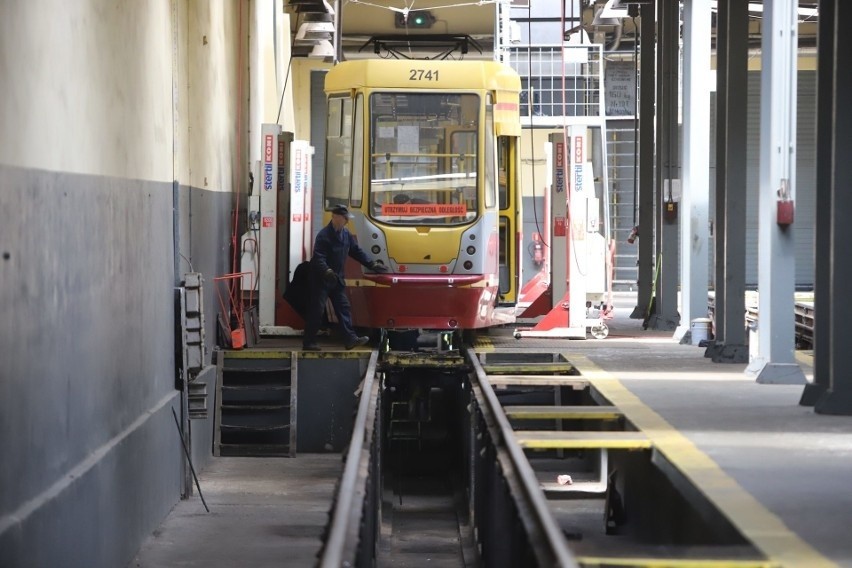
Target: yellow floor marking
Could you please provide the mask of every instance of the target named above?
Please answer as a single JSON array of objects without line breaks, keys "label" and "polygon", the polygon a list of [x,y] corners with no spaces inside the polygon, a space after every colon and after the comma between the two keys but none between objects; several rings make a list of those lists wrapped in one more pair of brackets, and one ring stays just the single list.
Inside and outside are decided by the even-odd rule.
[{"label": "yellow floor marking", "polygon": [[542,376],[492,376],[488,377],[488,382],[495,388],[505,388],[511,386],[559,386],[570,387],[576,390],[582,390],[588,387],[589,381],[578,377],[556,376]]},{"label": "yellow floor marking", "polygon": [[814,352],[811,350],[804,351],[802,350],[795,350],[794,355],[796,360],[800,365],[804,365],[809,367],[813,367],[814,363]]},{"label": "yellow floor marking", "polygon": [[581,372],[582,376],[592,381],[592,385],[616,407],[624,413],[625,417],[650,439],[654,447],[665,455],[732,523],[737,529],[773,562],[784,566],[809,568],[837,566],[789,529],[781,520],[766,508],[688,439],[625,387],[617,378],[600,368],[586,357],[578,354],[565,355]]},{"label": "yellow floor marking", "polygon": [[595,449],[600,448],[638,450],[651,448],[651,442],[642,432],[596,431],[515,431],[515,438],[520,447],[531,449]]},{"label": "yellow floor marking", "polygon": [[640,558],[585,557],[581,556],[576,559],[581,566],[588,568],[602,566],[615,566],[661,568],[771,568],[777,565],[765,561],[732,559],[727,560],[675,559]]},{"label": "yellow floor marking", "polygon": [[615,408],[604,406],[540,406],[510,405],[503,408],[505,414],[508,418],[518,420],[553,419],[596,420],[613,420],[621,418],[622,414]]},{"label": "yellow floor marking", "polygon": [[295,349],[246,349],[242,350],[223,350],[222,353],[226,359],[290,359]]},{"label": "yellow floor marking", "polygon": [[495,349],[493,342],[490,337],[484,337],[480,336],[475,339],[474,346],[475,351],[486,352],[493,352]]}]

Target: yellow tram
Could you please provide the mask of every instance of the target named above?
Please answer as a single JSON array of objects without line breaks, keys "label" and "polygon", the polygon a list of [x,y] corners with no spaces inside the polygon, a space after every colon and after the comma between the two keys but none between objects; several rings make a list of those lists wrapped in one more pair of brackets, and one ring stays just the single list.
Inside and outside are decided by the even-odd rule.
[{"label": "yellow tram", "polygon": [[354,214],[349,228],[368,255],[389,267],[388,273],[371,273],[350,259],[345,271],[354,325],[372,328],[397,329],[467,330],[498,324],[497,306],[515,304],[520,276],[521,224],[518,160],[521,129],[519,114],[520,78],[514,70],[500,63],[489,61],[364,60],[339,63],[328,72],[324,83],[329,102],[323,202],[326,212],[342,203]]}]

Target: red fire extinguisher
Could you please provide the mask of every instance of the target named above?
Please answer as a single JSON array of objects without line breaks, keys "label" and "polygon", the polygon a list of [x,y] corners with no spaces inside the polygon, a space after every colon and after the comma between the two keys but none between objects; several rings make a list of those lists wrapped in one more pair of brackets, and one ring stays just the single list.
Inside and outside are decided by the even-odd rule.
[{"label": "red fire extinguisher", "polygon": [[778,198],[777,203],[777,224],[783,228],[785,228],[794,223],[794,208],[795,204],[791,197],[788,187],[788,180],[782,178],[781,182],[781,186],[777,191]]},{"label": "red fire extinguisher", "polygon": [[532,257],[532,260],[535,266],[541,266],[544,260],[544,249],[539,232],[532,232],[532,242],[530,246],[530,253]]}]

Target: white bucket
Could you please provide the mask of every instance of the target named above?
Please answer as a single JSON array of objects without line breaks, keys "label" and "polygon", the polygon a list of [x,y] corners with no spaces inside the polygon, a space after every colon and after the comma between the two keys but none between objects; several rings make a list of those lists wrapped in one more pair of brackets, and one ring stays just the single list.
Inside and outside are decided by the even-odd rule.
[{"label": "white bucket", "polygon": [[712,321],[708,318],[697,318],[691,321],[690,329],[691,333],[691,344],[696,346],[700,344],[701,341],[708,340],[709,338]]}]

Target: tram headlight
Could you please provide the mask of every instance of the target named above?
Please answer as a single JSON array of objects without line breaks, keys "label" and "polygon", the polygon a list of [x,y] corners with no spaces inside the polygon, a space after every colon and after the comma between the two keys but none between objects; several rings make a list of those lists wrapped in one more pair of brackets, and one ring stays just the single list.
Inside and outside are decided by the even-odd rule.
[{"label": "tram headlight", "polygon": [[381,249],[379,245],[373,245],[371,248],[372,253],[378,255],[381,251]]},{"label": "tram headlight", "polygon": [[473,266],[473,263],[469,260],[468,260],[463,263],[463,267],[467,270],[471,270]]},{"label": "tram headlight", "polygon": [[467,254],[472,256],[476,253],[476,249],[473,245],[469,246],[466,249]]}]

